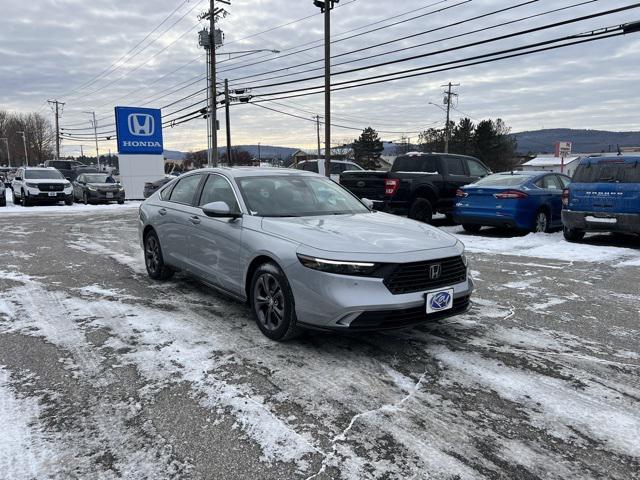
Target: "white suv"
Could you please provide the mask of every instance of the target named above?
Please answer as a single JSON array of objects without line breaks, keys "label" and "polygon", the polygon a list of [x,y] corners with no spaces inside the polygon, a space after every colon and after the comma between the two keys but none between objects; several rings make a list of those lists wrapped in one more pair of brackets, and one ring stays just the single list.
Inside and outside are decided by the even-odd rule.
[{"label": "white suv", "polygon": [[73,204],[73,188],[70,182],[66,180],[58,170],[50,168],[21,167],[17,172],[12,182],[13,197],[13,201],[16,205],[21,203],[24,206],[28,206],[38,203],[55,203],[63,201],[68,205]]}]

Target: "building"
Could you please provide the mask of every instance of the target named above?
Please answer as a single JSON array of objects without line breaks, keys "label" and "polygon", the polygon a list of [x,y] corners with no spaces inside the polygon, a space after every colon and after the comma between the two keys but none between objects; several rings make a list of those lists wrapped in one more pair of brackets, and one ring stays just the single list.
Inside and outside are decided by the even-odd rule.
[{"label": "building", "polygon": [[550,156],[538,156],[522,164],[520,168],[523,170],[532,171],[549,171],[559,173],[563,173],[569,176],[572,176],[579,162],[580,156],[571,156],[565,157],[563,162],[562,157]]}]

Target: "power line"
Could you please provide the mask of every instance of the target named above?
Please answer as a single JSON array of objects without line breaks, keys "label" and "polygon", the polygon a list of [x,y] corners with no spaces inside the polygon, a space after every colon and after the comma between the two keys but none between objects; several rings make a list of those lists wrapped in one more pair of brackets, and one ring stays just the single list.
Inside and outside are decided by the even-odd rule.
[{"label": "power line", "polygon": [[[355,68],[334,73],[335,76],[348,74],[385,66],[393,65],[441,54],[495,42],[554,28],[580,22],[637,8],[640,6],[640,2],[631,5],[588,15],[523,30],[500,36],[426,53],[366,66]],[[255,86],[250,89],[258,89],[304,82],[323,78],[322,75],[300,79]],[[394,73],[386,74],[388,76],[420,70],[429,67],[420,67],[416,68]],[[552,41],[556,42],[565,39],[576,38],[583,34],[576,34],[563,37]],[[350,83],[372,79],[377,77],[370,77],[341,83]],[[320,87],[308,87],[307,89],[322,88]],[[273,93],[268,93],[263,95],[273,95]],[[278,93],[290,93],[286,91]],[[471,57],[472,59],[481,57]]]}]

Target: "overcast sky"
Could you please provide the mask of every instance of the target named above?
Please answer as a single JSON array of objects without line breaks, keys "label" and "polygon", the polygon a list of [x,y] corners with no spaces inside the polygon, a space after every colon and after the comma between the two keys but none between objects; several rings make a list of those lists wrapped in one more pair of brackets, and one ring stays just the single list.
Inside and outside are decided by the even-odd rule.
[{"label": "overcast sky", "polygon": [[[196,17],[206,9],[209,1],[184,0],[35,0],[20,3],[3,0],[0,21],[0,108],[21,112],[36,111],[51,115],[45,100],[57,98],[66,103],[61,123],[68,128],[89,128],[89,110],[96,110],[100,132],[112,131],[114,105],[162,107],[165,115],[198,102],[205,94],[196,95],[172,106],[166,106],[205,87],[204,51],[197,46],[197,33],[203,26]],[[640,63],[640,33],[497,62],[337,92],[333,94],[333,123],[354,128],[375,127],[385,140],[398,140],[403,132],[416,140],[418,131],[444,122],[444,113],[430,102],[442,104],[442,85],[449,81],[460,83],[454,121],[466,114],[475,120],[500,117],[515,131],[561,127],[618,130],[640,130],[638,75]],[[333,44],[335,55],[382,43],[387,44],[342,56],[333,62],[351,62],[334,68],[335,72],[440,50],[634,3],[630,1],[542,0],[455,26],[448,25],[526,2],[499,0],[351,0],[343,0],[332,15],[332,30],[335,40],[374,29],[378,30]],[[272,80],[266,78],[322,67],[322,61],[291,69],[299,64],[322,59],[323,19],[311,0],[232,0],[228,17],[219,22],[227,41],[219,53],[263,49],[279,49],[281,54],[259,53],[233,59],[220,54],[218,82],[229,77],[232,87],[255,86],[318,75],[321,70]],[[233,143],[311,147],[315,145],[316,123],[268,111],[251,104],[232,107]],[[501,41],[335,77],[337,82],[451,61],[640,19],[640,8],[629,11]],[[187,150],[206,147],[205,120],[197,120],[165,130],[165,148]],[[312,95],[263,105],[310,119],[317,113],[323,114],[323,95]],[[580,3],[584,5],[449,40],[445,38]],[[321,79],[305,83],[252,90],[252,95],[321,84]],[[337,143],[357,137],[358,131],[335,127],[332,135]],[[63,153],[76,154],[80,144],[92,149],[89,136],[85,142],[66,141]],[[394,39],[435,29],[439,30],[398,42]],[[387,52],[428,42],[432,44],[400,52]],[[99,148],[115,150],[115,142],[104,142]],[[284,67],[289,70],[257,76]],[[144,41],[145,37],[162,22],[166,21]],[[293,54],[304,44],[307,51]],[[225,141],[222,121],[221,144]],[[362,58],[385,53],[373,59]]]}]

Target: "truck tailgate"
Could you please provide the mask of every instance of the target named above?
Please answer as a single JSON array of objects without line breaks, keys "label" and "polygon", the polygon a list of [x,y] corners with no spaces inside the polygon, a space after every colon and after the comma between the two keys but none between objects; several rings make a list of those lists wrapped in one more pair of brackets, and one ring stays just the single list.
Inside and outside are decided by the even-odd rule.
[{"label": "truck tailgate", "polygon": [[385,192],[385,181],[389,172],[381,171],[347,171],[340,174],[340,184],[349,190],[359,198],[366,198],[372,200],[377,200],[381,201],[385,199],[384,190]]}]

